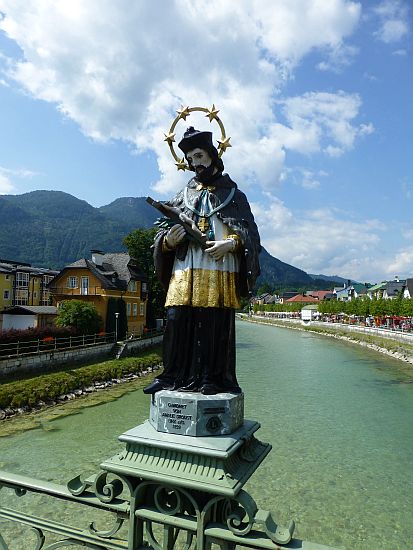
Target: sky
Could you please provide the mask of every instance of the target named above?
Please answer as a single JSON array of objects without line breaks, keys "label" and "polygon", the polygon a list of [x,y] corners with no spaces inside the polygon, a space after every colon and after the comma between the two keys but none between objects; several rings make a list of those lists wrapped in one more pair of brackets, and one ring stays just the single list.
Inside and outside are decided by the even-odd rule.
[{"label": "sky", "polygon": [[[61,190],[99,207],[121,197],[152,196],[165,201],[186,184],[192,173],[178,171],[164,138],[181,107],[216,107],[232,146],[222,155],[226,171],[248,197],[260,231],[263,246],[274,256],[309,273],[335,275],[371,283],[387,279],[413,277],[413,113],[412,3],[407,0],[246,0],[240,2],[221,0],[0,0],[0,194],[20,194],[42,189]],[[195,111],[176,125],[177,143],[188,125],[214,132],[214,141],[222,137],[217,123]]]}]

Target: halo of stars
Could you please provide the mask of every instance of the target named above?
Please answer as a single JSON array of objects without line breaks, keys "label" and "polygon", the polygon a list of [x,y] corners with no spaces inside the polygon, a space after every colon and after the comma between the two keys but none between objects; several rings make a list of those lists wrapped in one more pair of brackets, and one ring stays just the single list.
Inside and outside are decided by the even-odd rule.
[{"label": "halo of stars", "polygon": [[217,140],[218,144],[218,155],[220,158],[227,148],[232,147],[230,140],[231,138],[226,136],[224,125],[218,115],[219,111],[213,103],[212,108],[181,106],[180,110],[176,111],[177,115],[172,124],[169,130],[169,132],[164,134],[165,138],[164,141],[166,141],[170,149],[171,154],[175,161],[175,164],[178,170],[189,170],[189,166],[185,160],[185,157],[179,157],[176,152],[174,147],[175,139],[175,129],[179,121],[182,120],[186,121],[191,112],[202,112],[206,113],[205,117],[209,118],[210,123],[216,121],[221,131],[221,137]]}]

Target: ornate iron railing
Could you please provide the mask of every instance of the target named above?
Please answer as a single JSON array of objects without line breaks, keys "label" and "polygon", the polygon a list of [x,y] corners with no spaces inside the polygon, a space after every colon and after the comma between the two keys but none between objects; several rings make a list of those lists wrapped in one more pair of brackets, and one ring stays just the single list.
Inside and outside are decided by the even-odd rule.
[{"label": "ornate iron railing", "polygon": [[[78,475],[65,486],[0,471],[0,518],[28,527],[36,536],[35,543],[20,545],[19,550],[54,550],[70,546],[80,546],[95,550],[125,549],[130,550],[209,550],[216,544],[223,550],[233,550],[237,547],[266,550],[289,548],[308,550],[327,550],[327,547],[304,542],[293,538],[294,522],[290,521],[287,527],[278,526],[268,511],[258,509],[257,502],[242,488],[271,450],[271,445],[258,440],[255,435],[260,426],[258,422],[244,419],[243,424],[229,435],[215,436],[188,436],[159,432],[149,420],[118,436],[126,445],[122,451],[101,463],[99,473],[84,480]],[[44,496],[52,498],[53,518],[37,516],[1,506],[3,493],[6,489],[13,490],[19,498],[31,493],[41,494],[41,510],[46,511]],[[56,500],[65,501],[81,507],[80,526],[57,521],[54,513]],[[0,550],[12,550],[7,539],[15,538],[3,529],[0,533]],[[107,512],[112,513],[113,519],[108,527],[100,530],[96,525],[108,525]],[[86,523],[91,511],[99,512],[95,521]],[[165,391],[165,397],[175,398],[175,393]]]},{"label": "ornate iron railing", "polygon": [[[95,521],[82,528],[6,508],[0,508],[0,518],[26,526],[36,534],[33,550],[50,550],[77,545],[96,550],[126,549],[131,550],[171,550],[175,548],[181,550],[208,550],[214,543],[224,550],[231,550],[239,546],[248,548],[273,550],[285,548],[321,550],[328,547],[308,543],[292,538],[294,523],[283,529],[275,523],[270,513],[259,509],[250,495],[242,490],[234,497],[211,495],[201,491],[192,491],[157,482],[103,472],[84,481],[77,477],[70,481],[67,487],[18,475],[0,472],[0,489],[12,489],[22,498],[28,493],[37,493],[65,501],[69,501],[98,510],[113,513],[114,517],[113,525],[105,531],[97,530]],[[9,550],[8,544],[0,532],[0,550]],[[123,538],[119,536],[119,530],[128,521],[127,535]],[[47,539],[51,532],[60,540],[49,543]],[[24,550],[30,550],[28,546],[24,546]]]}]

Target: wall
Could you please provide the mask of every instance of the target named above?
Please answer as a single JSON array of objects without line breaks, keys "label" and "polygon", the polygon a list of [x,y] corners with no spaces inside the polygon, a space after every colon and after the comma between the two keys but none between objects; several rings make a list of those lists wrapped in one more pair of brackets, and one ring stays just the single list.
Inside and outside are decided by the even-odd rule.
[{"label": "wall", "polygon": [[[12,302],[13,286],[13,275],[11,274],[0,273],[0,310],[7,306],[11,306]],[[4,301],[4,293],[5,289],[9,291],[9,299]],[[8,279],[5,279],[7,275]]]},{"label": "wall", "polygon": [[97,346],[59,351],[42,352],[36,355],[15,357],[8,359],[0,360],[0,375],[8,375],[17,372],[33,372],[37,370],[43,371],[47,369],[52,369],[57,366],[62,366],[69,363],[83,363],[95,360],[108,358],[112,356],[114,344],[110,343]]},{"label": "wall", "polygon": [[60,351],[41,352],[35,355],[14,357],[13,358],[0,360],[0,375],[7,375],[17,372],[33,372],[37,370],[43,371],[67,364],[78,363],[84,363],[109,358],[113,358],[116,352],[117,357],[129,356],[140,350],[162,343],[163,335],[159,335],[149,338],[126,341],[119,347],[112,343],[82,348],[71,349]]},{"label": "wall", "polygon": [[3,313],[3,324],[2,329],[4,330],[13,329],[24,330],[30,327],[37,327],[37,317],[35,314],[21,315],[15,315]]},{"label": "wall", "polygon": [[127,356],[132,355],[137,351],[142,349],[156,345],[160,345],[163,339],[163,335],[159,335],[148,338],[133,340],[127,340],[123,342],[117,354],[118,358]]}]

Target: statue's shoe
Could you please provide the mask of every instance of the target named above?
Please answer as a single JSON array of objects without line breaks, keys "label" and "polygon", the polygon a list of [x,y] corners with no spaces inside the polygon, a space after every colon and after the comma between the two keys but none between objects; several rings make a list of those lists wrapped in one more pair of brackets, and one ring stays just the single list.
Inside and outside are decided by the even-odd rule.
[{"label": "statue's shoe", "polygon": [[168,383],[155,378],[155,380],[150,384],[143,389],[144,394],[154,394],[159,391],[164,390],[168,390],[172,389],[172,385]]},{"label": "statue's shoe", "polygon": [[182,386],[178,387],[178,391],[189,392],[199,392],[200,390],[200,382],[197,380],[195,380],[184,386]]},{"label": "statue's shoe", "polygon": [[223,390],[214,384],[210,383],[206,383],[201,386],[201,387],[199,391],[204,395],[214,395],[220,393],[221,393],[225,390]]}]

